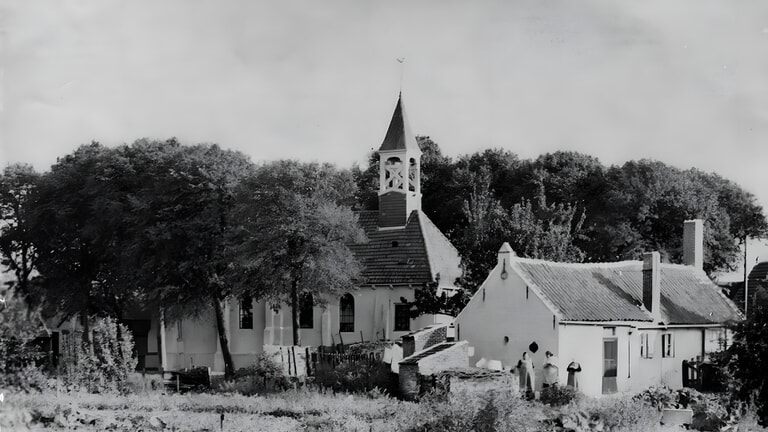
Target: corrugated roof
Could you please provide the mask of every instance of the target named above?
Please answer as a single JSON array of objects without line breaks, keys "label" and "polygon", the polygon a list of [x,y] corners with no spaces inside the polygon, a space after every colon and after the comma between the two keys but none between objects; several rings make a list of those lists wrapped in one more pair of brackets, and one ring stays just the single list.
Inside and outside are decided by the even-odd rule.
[{"label": "corrugated roof", "polygon": [[368,237],[368,242],[363,244],[349,245],[352,251],[363,266],[363,275],[368,285],[385,285],[410,284],[419,285],[433,281],[433,276],[439,271],[442,285],[452,285],[460,270],[458,252],[420,210],[413,210],[404,228],[378,230],[378,211],[366,211],[358,212],[359,222]]},{"label": "corrugated roof", "polygon": [[[565,321],[652,321],[651,315],[642,305],[642,261],[627,261],[615,263],[588,263],[584,264],[558,263],[539,260],[515,259],[512,264],[527,283],[533,284],[553,306]],[[735,305],[727,299],[716,285],[710,281],[704,272],[689,266],[662,264],[660,273],[661,307],[661,320],[667,324],[708,324],[719,323],[740,318]]]},{"label": "corrugated roof", "polygon": [[384,139],[379,149],[381,151],[402,150],[406,149],[421,152],[414,136],[411,132],[409,124],[403,108],[402,100],[402,96],[399,96],[392,118]]}]

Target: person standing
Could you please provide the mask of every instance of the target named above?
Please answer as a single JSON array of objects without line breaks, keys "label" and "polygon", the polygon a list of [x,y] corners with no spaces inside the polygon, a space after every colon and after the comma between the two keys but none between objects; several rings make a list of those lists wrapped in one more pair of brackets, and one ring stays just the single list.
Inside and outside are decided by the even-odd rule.
[{"label": "person standing", "polygon": [[535,384],[534,377],[534,366],[532,360],[528,357],[528,353],[524,352],[521,359],[519,360],[517,365],[519,376],[519,389],[525,392],[527,398],[532,398]]},{"label": "person standing", "polygon": [[578,374],[582,369],[579,363],[572,359],[572,360],[567,367],[568,377],[567,382],[567,386],[571,387],[578,390],[579,386],[578,381]]},{"label": "person standing", "polygon": [[557,356],[556,358],[551,351],[546,351],[545,356],[546,357],[543,366],[543,387],[545,388],[557,385],[559,381],[559,368]]}]

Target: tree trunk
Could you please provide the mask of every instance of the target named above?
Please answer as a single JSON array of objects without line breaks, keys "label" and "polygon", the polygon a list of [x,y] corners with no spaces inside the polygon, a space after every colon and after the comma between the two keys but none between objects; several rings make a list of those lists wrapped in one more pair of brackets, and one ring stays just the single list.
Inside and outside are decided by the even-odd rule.
[{"label": "tree trunk", "polygon": [[81,317],[83,326],[82,339],[82,343],[90,343],[90,329],[88,315],[89,304],[90,302],[88,298],[83,309],[81,311]]},{"label": "tree trunk", "polygon": [[299,282],[298,278],[293,278],[291,285],[291,315],[292,321],[293,343],[296,346],[301,346],[300,328],[299,319],[299,295],[298,290]]},{"label": "tree trunk", "polygon": [[214,297],[213,299],[213,303],[216,319],[217,329],[225,367],[225,379],[229,379],[233,377],[234,373],[234,368],[232,359],[228,344],[228,340],[226,334],[226,330],[224,327],[224,322],[223,309],[220,301]]}]

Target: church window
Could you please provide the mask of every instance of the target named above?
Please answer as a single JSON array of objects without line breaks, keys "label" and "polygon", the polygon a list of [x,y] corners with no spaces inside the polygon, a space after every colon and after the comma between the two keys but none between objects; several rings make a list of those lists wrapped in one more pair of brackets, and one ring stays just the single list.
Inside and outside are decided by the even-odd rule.
[{"label": "church window", "polygon": [[299,318],[299,322],[300,328],[313,328],[314,314],[314,305],[313,296],[309,293],[303,293],[300,298]]},{"label": "church window", "polygon": [[347,293],[342,296],[340,300],[340,332],[350,332],[354,331],[354,324],[355,312],[354,299],[351,294]]},{"label": "church window", "polygon": [[239,307],[239,329],[253,329],[253,304],[251,296],[246,296],[241,299]]},{"label": "church window", "polygon": [[399,157],[391,157],[386,160],[385,165],[385,189],[403,189],[405,179],[402,170],[402,163]]}]

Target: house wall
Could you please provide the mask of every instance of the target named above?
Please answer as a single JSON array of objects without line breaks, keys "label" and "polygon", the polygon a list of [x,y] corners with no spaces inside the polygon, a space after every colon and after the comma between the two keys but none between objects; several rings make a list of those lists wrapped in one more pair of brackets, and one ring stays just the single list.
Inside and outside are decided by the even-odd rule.
[{"label": "house wall", "polygon": [[[529,352],[535,366],[536,380],[536,387],[541,389],[542,377],[542,364],[545,358],[544,353],[549,350],[559,355],[557,323],[553,314],[531,288],[526,296],[526,283],[507,265],[508,278],[501,279],[501,266],[497,265],[490,273],[486,280],[456,319],[456,340],[467,340],[474,349],[474,355],[469,359],[472,365],[482,358],[489,360],[500,360],[505,369],[514,368],[524,352]],[[529,345],[535,341],[539,350],[535,353],[530,352]],[[508,342],[503,341],[505,336],[509,338]]]},{"label": "house wall", "polygon": [[[394,340],[420,328],[437,323],[447,323],[451,318],[439,315],[424,315],[410,320],[410,329],[403,331],[395,331],[395,305],[402,303],[401,297],[413,302],[414,297],[414,289],[410,287],[384,287],[376,288],[364,287],[351,293],[354,299],[355,311],[354,332],[340,332],[339,298],[335,297],[328,300],[324,306],[315,306],[313,316],[313,328],[300,330],[302,346],[313,346],[337,344],[342,341],[346,344],[384,339]],[[274,345],[289,345],[293,344],[290,307],[286,304],[282,306],[278,313],[267,309],[264,313],[265,321],[262,342]],[[269,306],[264,305],[263,310]]]},{"label": "house wall", "polygon": [[566,368],[571,361],[578,361],[581,365],[583,371],[578,374],[579,390],[588,395],[602,395],[603,353],[603,328],[599,326],[561,325],[560,328],[558,357],[560,360],[559,379],[562,384],[567,383],[567,373]]}]

